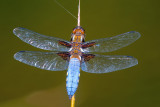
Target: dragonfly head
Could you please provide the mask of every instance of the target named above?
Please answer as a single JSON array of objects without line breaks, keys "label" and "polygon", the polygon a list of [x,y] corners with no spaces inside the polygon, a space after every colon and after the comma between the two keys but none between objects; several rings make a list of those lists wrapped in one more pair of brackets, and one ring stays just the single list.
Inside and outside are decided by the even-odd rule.
[{"label": "dragonfly head", "polygon": [[78,26],[74,28],[72,33],[71,36],[71,42],[73,39],[73,41],[77,39],[77,38],[82,42],[84,42],[85,36],[85,30],[80,26]]},{"label": "dragonfly head", "polygon": [[84,35],[85,34],[85,30],[80,26],[78,26],[74,28],[72,33],[78,36],[80,35]]}]

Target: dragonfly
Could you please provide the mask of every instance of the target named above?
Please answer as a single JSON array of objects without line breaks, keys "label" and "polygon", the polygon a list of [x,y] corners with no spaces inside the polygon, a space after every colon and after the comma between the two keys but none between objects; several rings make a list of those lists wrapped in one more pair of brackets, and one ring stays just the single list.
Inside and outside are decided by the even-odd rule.
[{"label": "dragonfly", "polygon": [[138,64],[138,60],[135,58],[131,56],[121,55],[106,55],[94,54],[98,52],[100,53],[103,52],[110,52],[115,51],[132,43],[136,41],[141,36],[139,32],[133,31],[122,34],[116,36],[105,38],[88,41],[86,43],[85,38],[86,36],[85,31],[80,25],[80,0],[79,0],[77,25],[73,30],[71,34],[71,40],[69,41],[55,37],[50,36],[46,36],[32,31],[21,27],[15,28],[13,31],[14,34],[23,41],[37,48],[38,48],[49,51],[51,52],[28,51],[20,51],[16,53],[15,52],[14,58],[19,61],[21,62],[41,69],[53,71],[62,71],[67,70],[66,85],[66,89],[70,100],[77,90],[80,77],[80,70],[90,73],[106,73],[124,69],[134,66]]}]

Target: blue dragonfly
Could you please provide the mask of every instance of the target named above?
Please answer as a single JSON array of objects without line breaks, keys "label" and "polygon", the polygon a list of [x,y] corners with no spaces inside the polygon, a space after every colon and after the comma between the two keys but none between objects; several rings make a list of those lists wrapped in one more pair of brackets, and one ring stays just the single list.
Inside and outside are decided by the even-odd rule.
[{"label": "blue dragonfly", "polygon": [[80,0],[79,1],[78,16],[78,20],[77,27],[74,28],[71,35],[71,41],[67,41],[59,38],[48,36],[43,35],[24,28],[19,27],[14,29],[13,32],[15,35],[23,41],[37,48],[39,48],[45,50],[52,51],[50,52],[28,51],[23,51],[17,52],[14,56],[15,59],[26,64],[42,69],[53,71],[61,71],[68,70],[67,72],[66,83],[66,87],[69,98],[70,100],[76,91],[78,86],[80,74],[80,69],[83,71],[90,73],[106,73],[124,69],[134,66],[138,64],[138,60],[135,58],[131,56],[117,55],[104,55],[94,54],[91,52],[111,52],[119,49],[123,47],[127,46],[135,41],[140,38],[140,33],[133,31],[107,38],[98,39],[85,42],[85,31],[80,25]]}]

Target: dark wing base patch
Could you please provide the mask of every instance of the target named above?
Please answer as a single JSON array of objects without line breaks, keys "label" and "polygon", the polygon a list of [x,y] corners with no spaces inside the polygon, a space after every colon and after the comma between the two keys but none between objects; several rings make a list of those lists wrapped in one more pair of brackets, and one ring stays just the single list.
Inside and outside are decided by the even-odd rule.
[{"label": "dark wing base patch", "polygon": [[84,44],[82,46],[83,50],[84,49],[95,45],[95,42],[92,42]]},{"label": "dark wing base patch", "polygon": [[84,61],[88,61],[96,56],[93,54],[83,54],[82,57],[84,60]]},{"label": "dark wing base patch", "polygon": [[58,43],[62,45],[70,48],[72,45],[71,44],[64,41],[59,41],[60,42]]},{"label": "dark wing base patch", "polygon": [[60,56],[65,60],[69,60],[70,54],[69,52],[61,52],[59,53],[56,54]]}]

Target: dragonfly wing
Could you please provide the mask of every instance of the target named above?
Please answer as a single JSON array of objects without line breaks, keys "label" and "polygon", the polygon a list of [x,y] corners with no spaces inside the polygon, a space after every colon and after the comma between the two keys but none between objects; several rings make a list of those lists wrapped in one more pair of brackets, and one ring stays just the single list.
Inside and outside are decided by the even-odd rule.
[{"label": "dragonfly wing", "polygon": [[57,38],[43,35],[24,28],[18,27],[17,29],[16,27],[13,31],[13,33],[23,41],[35,47],[46,50],[59,51],[68,51],[69,49],[69,48],[60,44],[59,42],[63,42],[67,44],[69,44],[71,43],[62,39]]},{"label": "dragonfly wing", "polygon": [[15,59],[26,64],[42,69],[54,71],[62,71],[67,69],[68,65],[68,61],[63,59],[62,57],[57,54],[59,53],[53,52],[40,52],[36,51],[38,52],[34,51],[19,51],[21,52],[17,52],[14,56]]},{"label": "dragonfly wing", "polygon": [[83,52],[109,52],[117,50],[130,44],[137,40],[139,37],[140,39],[140,33],[134,31],[130,31],[132,32],[129,32],[119,35],[107,38],[100,39],[89,41],[84,43],[83,45],[86,46],[91,43],[93,44],[94,42],[94,45],[90,47],[82,49],[85,51]]},{"label": "dragonfly wing", "polygon": [[95,55],[94,58],[89,59],[91,60],[86,61],[82,61],[81,68],[83,71],[91,73],[105,73],[114,71],[123,69],[131,67],[137,64],[138,64],[138,60],[137,59],[130,56],[116,55]]}]

